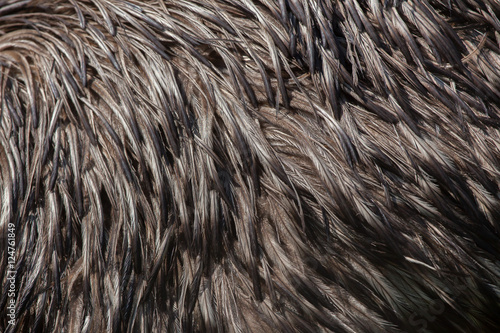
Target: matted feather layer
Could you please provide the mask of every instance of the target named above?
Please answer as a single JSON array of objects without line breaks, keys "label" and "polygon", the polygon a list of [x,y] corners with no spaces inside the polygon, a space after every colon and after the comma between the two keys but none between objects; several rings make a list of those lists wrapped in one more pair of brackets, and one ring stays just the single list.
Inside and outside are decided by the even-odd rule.
[{"label": "matted feather layer", "polygon": [[7,254],[0,255],[0,329],[9,332],[498,332],[500,307],[500,3],[495,0],[337,0],[185,0],[127,1],[109,0],[0,0],[0,247],[6,254],[8,225],[16,225],[16,322],[8,327]]}]

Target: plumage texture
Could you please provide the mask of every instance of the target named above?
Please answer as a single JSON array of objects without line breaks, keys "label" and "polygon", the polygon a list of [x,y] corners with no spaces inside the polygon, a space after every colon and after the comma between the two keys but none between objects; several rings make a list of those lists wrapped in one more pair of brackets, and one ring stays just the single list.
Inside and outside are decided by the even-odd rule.
[{"label": "plumage texture", "polygon": [[[500,3],[495,0],[279,0],[129,0],[0,0],[0,248],[6,252],[8,223],[16,224],[16,325],[7,326],[8,287],[0,293],[0,331],[5,332],[455,332],[498,332],[500,307]],[[0,281],[7,287],[7,255],[0,256]]]}]

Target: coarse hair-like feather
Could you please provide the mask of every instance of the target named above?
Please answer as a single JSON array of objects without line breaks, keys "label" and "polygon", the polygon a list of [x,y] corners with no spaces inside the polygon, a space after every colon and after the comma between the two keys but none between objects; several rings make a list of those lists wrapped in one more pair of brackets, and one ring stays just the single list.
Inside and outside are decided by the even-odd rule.
[{"label": "coarse hair-like feather", "polygon": [[[499,332],[500,326],[500,3],[495,0],[279,0],[146,0],[0,0],[0,282],[0,332],[445,332]],[[9,261],[10,235],[15,232],[15,262]],[[10,272],[16,271],[15,296],[10,295]],[[11,322],[7,305],[15,301],[15,320]]]}]

